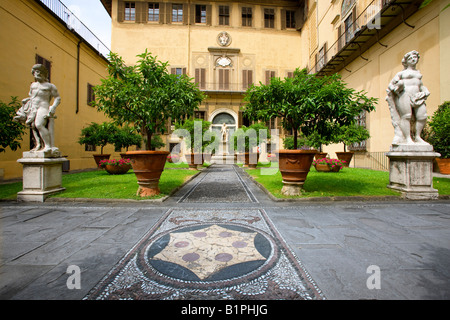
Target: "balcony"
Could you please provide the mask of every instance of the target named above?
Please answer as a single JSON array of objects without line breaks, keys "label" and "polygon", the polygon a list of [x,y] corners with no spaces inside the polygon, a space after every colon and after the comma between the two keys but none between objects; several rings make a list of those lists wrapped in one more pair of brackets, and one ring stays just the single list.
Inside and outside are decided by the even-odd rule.
[{"label": "balcony", "polygon": [[403,23],[412,28],[415,26],[408,24],[406,20],[418,10],[423,0],[373,0],[363,11],[342,33],[336,42],[323,53],[319,56],[315,65],[309,69],[309,73],[315,73],[319,76],[329,75],[337,72],[345,68],[349,72],[346,66],[359,57],[367,61],[368,59],[364,57],[363,53],[377,43],[382,46],[387,47],[387,45],[382,43],[381,39],[398,26]]},{"label": "balcony", "polygon": [[107,58],[110,52],[107,46],[103,44],[103,42],[91,31],[62,3],[58,0],[36,0],[43,4],[45,8],[49,10],[52,14],[62,21],[67,27],[69,29],[76,33],[80,37],[94,49],[105,58]]}]

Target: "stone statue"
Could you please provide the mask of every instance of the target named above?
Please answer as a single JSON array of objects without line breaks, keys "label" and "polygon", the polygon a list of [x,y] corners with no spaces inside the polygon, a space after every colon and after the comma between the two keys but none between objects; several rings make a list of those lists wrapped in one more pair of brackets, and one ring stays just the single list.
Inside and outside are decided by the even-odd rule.
[{"label": "stone statue", "polygon": [[[35,79],[30,88],[29,97],[22,100],[22,107],[17,111],[17,115],[14,120],[23,122],[32,129],[35,142],[35,146],[30,152],[41,151],[45,153],[49,153],[54,156],[59,156],[59,150],[54,145],[54,130],[53,130],[55,115],[55,109],[60,103],[61,99],[56,86],[48,82],[48,70],[41,64],[37,64],[32,67],[31,72]],[[55,100],[51,106],[50,103],[53,98]]]},{"label": "stone statue", "polygon": [[228,141],[228,131],[226,123],[223,123],[221,130],[222,140],[224,142]]},{"label": "stone statue", "polygon": [[[416,50],[406,53],[402,60],[404,70],[398,73],[391,81],[387,89],[387,95],[386,99],[390,109],[392,122],[395,134],[392,145],[407,144],[429,144],[419,137],[426,123],[427,118],[425,101],[430,94],[429,90],[422,84],[422,75],[416,67],[420,57]],[[413,129],[413,137],[411,137],[411,129]]]}]

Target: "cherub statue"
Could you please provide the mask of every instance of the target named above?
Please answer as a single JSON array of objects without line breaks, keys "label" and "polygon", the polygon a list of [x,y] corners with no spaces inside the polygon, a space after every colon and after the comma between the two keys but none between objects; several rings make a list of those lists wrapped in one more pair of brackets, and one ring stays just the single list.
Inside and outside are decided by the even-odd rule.
[{"label": "cherub statue", "polygon": [[[410,51],[403,57],[402,62],[404,70],[396,74],[390,83],[387,89],[387,95],[386,99],[390,108],[392,123],[394,127],[394,131],[395,135],[392,143],[393,145],[404,144],[429,144],[419,137],[426,123],[427,117],[425,101],[430,94],[429,90],[422,84],[422,75],[416,67],[420,57],[418,51]],[[411,138],[411,128],[414,128],[414,136]],[[414,115],[415,121],[412,121]]]}]

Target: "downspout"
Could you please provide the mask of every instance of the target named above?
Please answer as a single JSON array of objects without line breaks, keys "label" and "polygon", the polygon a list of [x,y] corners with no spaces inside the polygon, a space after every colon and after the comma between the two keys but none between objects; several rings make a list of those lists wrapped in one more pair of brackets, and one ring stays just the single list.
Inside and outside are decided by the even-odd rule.
[{"label": "downspout", "polygon": [[82,41],[80,39],[77,45],[77,61],[76,80],[76,111],[75,109],[76,115],[79,111],[79,90],[80,72],[80,46]]}]

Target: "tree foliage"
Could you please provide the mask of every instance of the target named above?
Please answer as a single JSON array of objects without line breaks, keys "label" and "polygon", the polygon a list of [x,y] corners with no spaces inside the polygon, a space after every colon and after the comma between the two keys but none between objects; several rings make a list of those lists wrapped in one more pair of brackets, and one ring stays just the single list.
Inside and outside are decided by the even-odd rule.
[{"label": "tree foliage", "polygon": [[118,128],[115,124],[106,122],[100,124],[93,122],[86,127],[82,129],[81,134],[78,141],[79,144],[85,144],[97,146],[101,146],[101,154],[103,154],[103,149],[107,144],[114,143],[114,139],[117,133]]},{"label": "tree foliage", "polygon": [[367,97],[363,91],[358,92],[352,88],[348,88],[339,75],[335,74],[330,76],[318,77],[314,74],[308,74],[306,69],[301,70],[297,69],[294,73],[294,78],[272,78],[269,85],[251,86],[247,91],[244,111],[249,119],[260,119],[266,121],[274,117],[281,117],[283,127],[287,130],[294,130],[294,149],[297,149],[298,130],[314,144],[328,144],[339,131],[339,127],[349,125],[355,122],[355,118],[363,111],[369,112],[374,110],[377,99]]},{"label": "tree foliage", "polygon": [[110,53],[110,63],[108,67],[109,77],[103,79],[101,85],[94,87],[96,100],[93,104],[101,111],[120,124],[131,123],[146,136],[146,149],[150,151],[152,135],[158,132],[164,133],[166,129],[166,123],[169,118],[180,119],[187,115],[191,115],[204,98],[203,94],[188,76],[169,74],[167,70],[168,64],[158,61],[147,51],[137,56],[139,59],[136,65],[130,66],[125,65],[123,59],[115,53]]},{"label": "tree foliage", "polygon": [[450,101],[446,101],[438,107],[438,108],[434,113],[429,122],[427,130],[428,136],[424,138],[433,146],[435,151],[441,154],[441,158],[450,158]]},{"label": "tree foliage", "polygon": [[12,97],[12,101],[7,104],[1,101],[0,102],[0,152],[5,152],[7,147],[14,151],[21,147],[20,140],[22,140],[22,136],[25,132],[26,126],[20,122],[13,121],[13,119],[17,111],[20,107],[20,102],[18,102],[17,97]]}]

